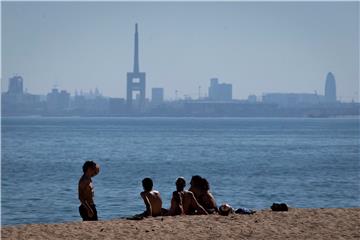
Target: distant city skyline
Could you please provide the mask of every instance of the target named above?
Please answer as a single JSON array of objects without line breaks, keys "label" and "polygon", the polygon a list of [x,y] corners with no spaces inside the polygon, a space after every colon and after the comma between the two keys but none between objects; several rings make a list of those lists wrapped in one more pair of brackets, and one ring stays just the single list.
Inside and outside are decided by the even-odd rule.
[{"label": "distant city skyline", "polygon": [[53,3],[49,2],[28,3],[24,2],[2,2],[2,64],[1,81],[2,91],[6,91],[9,78],[18,73],[24,78],[24,86],[29,92],[46,95],[55,84],[60,88],[71,92],[99,88],[105,96],[126,98],[126,73],[133,70],[133,31],[135,23],[139,23],[140,40],[139,45],[141,71],[146,72],[146,97],[150,97],[152,88],[164,88],[165,99],[174,99],[176,89],[180,97],[187,95],[197,99],[200,85],[202,96],[205,96],[211,78],[218,78],[220,82],[232,83],[233,87],[233,98],[238,99],[246,99],[249,94],[261,95],[270,92],[324,93],[324,86],[326,75],[331,72],[335,75],[338,99],[348,101],[359,99],[359,2],[302,2],[252,3],[242,2],[212,3],[126,2],[84,2],[80,3],[64,2]]}]

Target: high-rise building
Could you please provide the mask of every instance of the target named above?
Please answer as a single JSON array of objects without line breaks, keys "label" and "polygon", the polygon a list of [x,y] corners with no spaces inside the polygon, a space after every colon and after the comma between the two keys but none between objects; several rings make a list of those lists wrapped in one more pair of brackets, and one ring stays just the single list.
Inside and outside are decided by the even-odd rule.
[{"label": "high-rise building", "polygon": [[163,103],[164,99],[164,89],[162,88],[152,88],[152,94],[151,103],[157,105]]},{"label": "high-rise building", "polygon": [[47,106],[47,111],[50,113],[61,113],[69,107],[70,99],[70,95],[67,91],[63,90],[59,92],[59,90],[55,88],[53,88],[51,93],[48,93],[46,98]]},{"label": "high-rise building", "polygon": [[20,76],[14,76],[9,79],[8,94],[21,95],[23,94],[23,78]]},{"label": "high-rise building", "polygon": [[23,91],[23,86],[24,82],[22,76],[14,76],[9,79],[8,91],[1,94],[2,102],[1,100],[2,108],[2,112],[6,114],[30,114],[37,113],[41,111],[43,107],[42,103],[40,101],[40,95],[36,95],[27,93]]},{"label": "high-rise building", "polygon": [[[139,62],[138,41],[138,26],[136,23],[135,28],[134,57],[134,61],[133,72],[128,72],[127,75],[127,101],[128,109],[131,110],[137,109],[141,109],[144,107],[145,103],[145,72],[140,72],[139,67]],[[133,105],[133,92],[138,92],[139,96],[139,105],[135,107]]]},{"label": "high-rise building", "polygon": [[220,101],[231,101],[232,99],[232,85],[230,84],[222,83],[220,84],[217,78],[212,78],[211,80],[210,78],[209,96],[209,100]]},{"label": "high-rise building", "polygon": [[336,102],[336,84],[334,75],[330,72],[329,72],[326,77],[325,90],[325,101],[328,102]]}]

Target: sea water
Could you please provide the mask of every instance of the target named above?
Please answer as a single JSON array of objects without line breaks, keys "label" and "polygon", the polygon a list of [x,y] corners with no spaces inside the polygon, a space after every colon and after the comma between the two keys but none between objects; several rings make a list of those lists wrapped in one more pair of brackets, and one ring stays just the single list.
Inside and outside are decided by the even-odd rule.
[{"label": "sea water", "polygon": [[142,190],[141,181],[144,177],[151,177],[154,182],[154,188],[161,192],[164,207],[169,208],[171,195],[175,188],[174,182],[178,176],[184,176],[189,184],[192,175],[200,175],[208,179],[212,191],[218,204],[227,202],[234,207],[244,207],[258,209],[268,208],[274,202],[284,202],[293,207],[306,208],[335,207],[360,207],[360,199],[359,118],[320,119],[300,118],[79,118],[16,117],[18,118],[2,118],[1,163],[1,205],[2,225],[29,223],[51,223],[81,220],[78,211],[79,202],[77,193],[78,181],[82,174],[82,166],[85,160],[93,160],[100,164],[101,168],[100,174],[93,178],[95,189],[95,199],[100,219],[110,219],[123,217],[142,212],[145,208],[139,194]]}]

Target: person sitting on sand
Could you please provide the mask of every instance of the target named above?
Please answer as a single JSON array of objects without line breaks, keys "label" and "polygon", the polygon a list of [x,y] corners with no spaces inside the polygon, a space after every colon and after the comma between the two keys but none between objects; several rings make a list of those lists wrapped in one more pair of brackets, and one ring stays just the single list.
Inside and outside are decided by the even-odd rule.
[{"label": "person sitting on sand", "polygon": [[100,169],[99,165],[92,161],[86,161],[83,165],[82,170],[83,168],[83,174],[79,181],[78,186],[78,197],[81,203],[79,207],[79,211],[81,218],[82,216],[83,221],[97,221],[98,219],[96,207],[93,200],[94,196],[94,190],[91,178],[95,176],[99,173]]},{"label": "person sitting on sand", "polygon": [[144,201],[146,208],[146,210],[142,215],[146,217],[150,216],[154,217],[158,216],[165,215],[167,214],[167,210],[162,208],[162,200],[159,192],[155,190],[153,190],[153,182],[151,178],[143,178],[142,183],[144,191],[140,193],[140,195]]},{"label": "person sitting on sand", "polygon": [[208,181],[204,178],[198,175],[196,175],[192,177],[191,182],[191,186],[188,190],[195,194],[194,195],[196,199],[203,208],[209,213],[213,213],[218,211],[215,199],[211,192],[210,191],[210,187]]},{"label": "person sitting on sand", "polygon": [[201,214],[207,214],[207,213],[203,207],[198,203],[192,192],[184,190],[185,185],[186,187],[186,182],[184,178],[183,177],[179,177],[176,181],[176,188],[177,190],[173,192],[173,194],[171,202],[171,206],[169,211],[169,215],[173,216],[175,215],[179,215],[186,214],[184,215]]},{"label": "person sitting on sand", "polygon": [[200,198],[202,192],[201,189],[202,181],[202,177],[198,175],[194,175],[196,176],[192,176],[190,183],[190,188],[188,190],[192,192],[197,200]]},{"label": "person sitting on sand", "polygon": [[200,202],[199,202],[205,209],[208,213],[211,213],[218,212],[218,210],[216,202],[214,197],[210,191],[210,186],[208,181],[206,180],[208,179],[203,178],[202,181],[201,189]]}]

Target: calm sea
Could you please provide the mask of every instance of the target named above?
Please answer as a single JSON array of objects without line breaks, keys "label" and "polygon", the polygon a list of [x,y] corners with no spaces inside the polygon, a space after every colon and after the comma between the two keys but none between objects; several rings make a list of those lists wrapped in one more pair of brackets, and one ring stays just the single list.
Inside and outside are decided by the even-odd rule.
[{"label": "calm sea", "polygon": [[78,213],[77,184],[81,173],[84,160],[93,159],[101,165],[101,173],[93,179],[95,187],[95,199],[101,219],[119,218],[138,213],[145,209],[139,194],[142,189],[141,180],[145,177],[153,178],[156,189],[161,191],[165,208],[169,207],[175,179],[179,176],[183,176],[189,181],[192,175],[198,174],[207,178],[218,203],[226,202],[235,207],[245,207],[258,209],[267,208],[275,201],[285,202],[294,207],[308,208],[329,207],[360,207],[360,198],[359,119],[318,119],[220,118],[216,119],[194,118],[30,118],[2,118],[1,156],[2,160],[1,183],[2,224],[39,223],[50,223],[81,220]]}]

